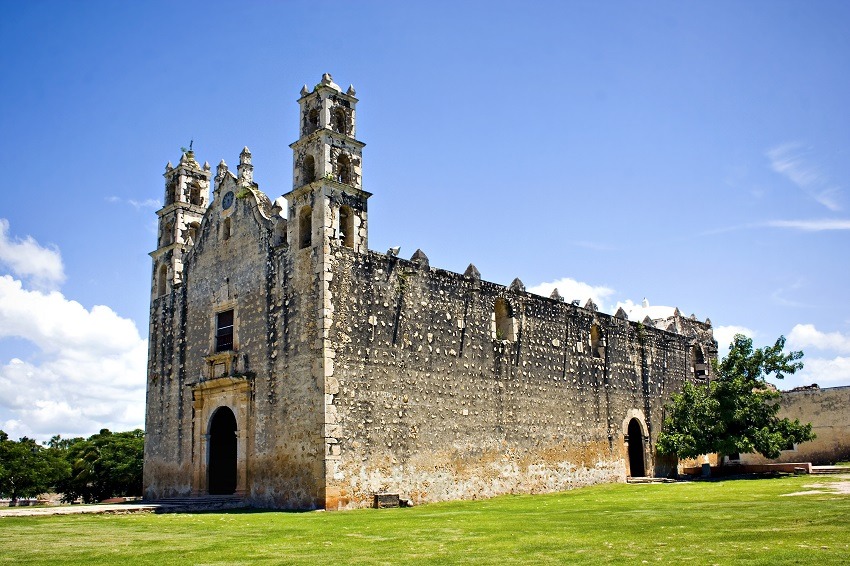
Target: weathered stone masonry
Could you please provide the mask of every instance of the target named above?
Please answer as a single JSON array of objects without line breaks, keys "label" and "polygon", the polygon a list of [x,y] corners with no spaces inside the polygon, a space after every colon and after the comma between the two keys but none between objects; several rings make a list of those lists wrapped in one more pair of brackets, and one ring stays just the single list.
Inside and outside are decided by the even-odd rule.
[{"label": "weathered stone masonry", "polygon": [[632,323],[621,309],[615,316],[598,312],[592,303],[583,306],[527,293],[518,279],[508,287],[484,281],[472,264],[464,275],[433,268],[420,250],[409,260],[368,250],[367,192],[362,189],[362,143],[355,139],[356,98],[352,87],[345,93],[326,75],[314,89],[302,89],[300,139],[293,144],[293,190],[272,203],[254,183],[250,151],[243,149],[235,176],[222,160],[214,177],[214,202],[209,206],[210,166],[197,164],[191,150],[166,171],[166,206],[159,212],[161,229],[175,236],[161,238],[153,260],[145,477],[145,494],[151,498],[236,492],[258,507],[338,509],[369,505],[374,493],[388,491],[419,502],[560,490],[592,483],[623,480],[627,475],[666,475],[674,464],[657,457],[654,448],[665,402],[689,379],[708,379],[707,362],[717,355],[710,324],[679,316]]}]

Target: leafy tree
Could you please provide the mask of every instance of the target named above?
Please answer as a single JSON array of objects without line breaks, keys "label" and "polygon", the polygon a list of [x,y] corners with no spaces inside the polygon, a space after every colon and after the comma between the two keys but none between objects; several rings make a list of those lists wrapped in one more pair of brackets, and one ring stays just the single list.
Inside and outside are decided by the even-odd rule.
[{"label": "leafy tree", "polygon": [[757,452],[768,458],[778,458],[780,451],[794,444],[814,439],[811,425],[777,417],[779,393],[764,380],[769,374],[781,380],[787,374],[793,374],[804,366],[798,361],[804,355],[800,350],[784,354],[785,338],[781,336],[773,346],[754,350],[751,338],[739,334],[734,337],[729,353],[720,363],[714,362],[713,366],[717,379],[705,385],[686,383],[682,393],[674,396],[658,440],[658,451],[663,454],[674,454],[682,458],[691,458],[710,453],[728,454]]},{"label": "leafy tree", "polygon": [[81,498],[88,503],[100,501],[111,497],[140,495],[142,491],[142,476],[144,432],[139,429],[127,432],[112,433],[107,429],[102,429],[99,433],[86,439],[73,439],[69,441],[54,437],[51,441],[58,445],[64,444],[66,448],[65,456],[71,467],[71,475],[57,487],[63,495],[63,500],[72,501]]},{"label": "leafy tree", "polygon": [[40,446],[35,440],[25,437],[16,442],[9,439],[5,432],[0,431],[0,495],[16,500],[22,497],[33,497],[48,491],[70,474],[70,467],[57,450]]}]

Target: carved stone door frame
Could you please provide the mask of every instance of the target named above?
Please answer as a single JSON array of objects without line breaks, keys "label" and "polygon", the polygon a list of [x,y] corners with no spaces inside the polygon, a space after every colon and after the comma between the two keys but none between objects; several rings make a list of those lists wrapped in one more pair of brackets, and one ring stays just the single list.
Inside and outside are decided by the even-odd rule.
[{"label": "carved stone door frame", "polygon": [[251,383],[247,378],[228,376],[199,382],[192,385],[193,405],[193,496],[209,495],[210,429],[211,421],[216,410],[221,407],[228,407],[236,417],[237,457],[236,488],[235,495],[244,497],[248,492],[247,478],[248,474],[248,439],[252,437],[249,433],[252,428],[252,413],[250,401]]}]

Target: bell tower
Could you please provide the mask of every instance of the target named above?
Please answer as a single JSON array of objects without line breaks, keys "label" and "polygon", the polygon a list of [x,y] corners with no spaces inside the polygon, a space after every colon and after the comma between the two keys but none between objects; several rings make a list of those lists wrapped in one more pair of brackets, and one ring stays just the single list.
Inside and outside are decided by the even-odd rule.
[{"label": "bell tower", "polygon": [[180,161],[175,168],[169,161],[164,174],[165,180],[165,194],[163,207],[158,211],[158,248],[150,254],[153,259],[152,299],[166,295],[174,286],[182,283],[183,256],[197,239],[201,220],[209,204],[210,166],[206,162],[202,167],[195,159],[191,148],[182,154]]},{"label": "bell tower", "polygon": [[306,85],[301,89],[300,108],[300,138],[289,146],[293,149],[293,190],[284,195],[288,203],[289,231],[288,240],[296,251],[318,246],[323,250],[326,243],[347,247],[363,253],[368,249],[367,226],[367,200],[372,195],[362,189],[362,148],[366,145],[356,139],[356,94],[352,85],[344,94],[338,85],[334,83],[330,74],[325,74],[311,92]]}]

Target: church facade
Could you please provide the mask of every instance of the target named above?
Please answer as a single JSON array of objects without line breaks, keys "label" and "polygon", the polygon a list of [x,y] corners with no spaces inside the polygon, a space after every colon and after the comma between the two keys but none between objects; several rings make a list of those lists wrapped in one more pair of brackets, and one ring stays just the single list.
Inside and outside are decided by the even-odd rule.
[{"label": "church facade", "polygon": [[341,509],[371,505],[375,493],[395,493],[416,503],[520,493],[548,492],[635,476],[667,475],[676,464],[657,455],[654,450],[666,403],[686,380],[706,380],[717,349],[710,323],[679,315],[634,323],[621,309],[613,315],[598,312],[596,306],[529,294],[518,279],[508,287],[483,280],[473,264],[462,274],[434,268],[420,250],[408,260],[368,249],[368,201],[371,196],[362,186],[362,142],[356,139],[356,92],[342,89],[327,75],[312,89],[301,89],[299,139],[293,143],[293,189],[272,202],[254,182],[250,151],[244,148],[234,174],[222,160],[214,172],[186,150],[177,165],[166,165],[164,206],[159,211],[159,240],[153,258],[147,397],[144,486],[147,499],[234,493],[257,507],[296,509]]}]

